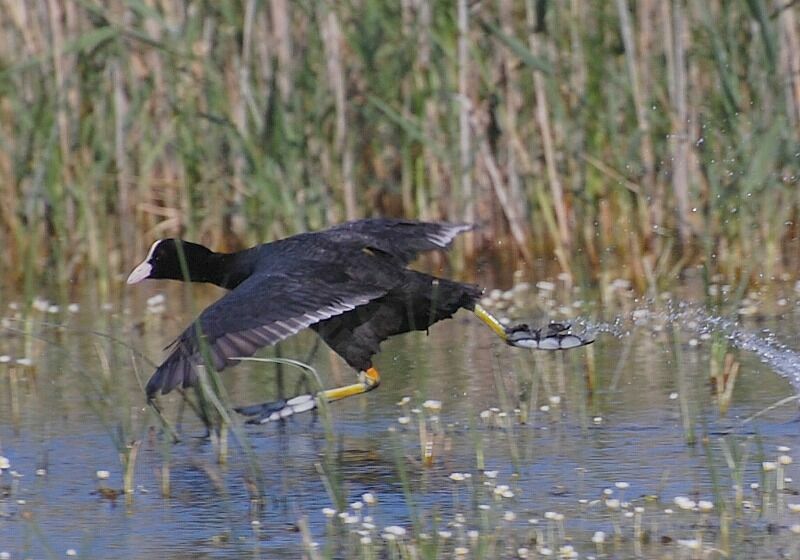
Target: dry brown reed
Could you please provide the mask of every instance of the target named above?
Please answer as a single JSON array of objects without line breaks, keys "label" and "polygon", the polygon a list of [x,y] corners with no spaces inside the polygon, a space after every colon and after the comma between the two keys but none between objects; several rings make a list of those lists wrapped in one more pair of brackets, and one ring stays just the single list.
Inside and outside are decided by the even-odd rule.
[{"label": "dry brown reed", "polygon": [[256,1],[200,3],[181,0],[0,2],[0,209],[5,285],[51,280],[62,287],[77,279],[94,281],[105,295],[154,237],[184,235],[226,250],[347,219],[380,215],[474,221],[484,226],[468,239],[466,257],[499,245],[511,265],[554,254],[558,268],[591,281],[609,274],[628,278],[641,289],[671,282],[676,266],[702,264],[708,272],[751,282],[797,270],[797,204],[800,157],[800,6],[796,2],[755,0],[746,3],[618,0],[612,3],[510,1],[437,3],[428,0],[327,2]]}]

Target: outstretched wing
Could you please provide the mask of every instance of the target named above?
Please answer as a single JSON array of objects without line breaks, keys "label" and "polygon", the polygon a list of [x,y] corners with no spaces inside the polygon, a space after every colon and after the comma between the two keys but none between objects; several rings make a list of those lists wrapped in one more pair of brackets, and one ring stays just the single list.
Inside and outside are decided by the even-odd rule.
[{"label": "outstretched wing", "polygon": [[184,331],[172,345],[172,352],[156,371],[147,384],[146,390],[149,400],[159,391],[164,394],[179,386],[186,388],[195,385],[197,380],[195,367],[203,362],[203,356],[207,355],[214,368],[219,371],[232,363],[231,358],[253,355],[260,348],[271,345],[323,320],[345,313],[386,294],[388,288],[366,283],[354,278],[346,269],[301,260],[293,268],[274,274],[259,274],[251,277],[203,311],[196,321]]},{"label": "outstretched wing", "polygon": [[365,219],[338,225],[326,230],[325,234],[337,236],[347,240],[357,239],[366,245],[380,250],[388,254],[393,255],[407,264],[415,259],[419,253],[427,251],[446,249],[458,235],[474,228],[473,224],[461,224],[422,222],[408,220],[386,219]]}]

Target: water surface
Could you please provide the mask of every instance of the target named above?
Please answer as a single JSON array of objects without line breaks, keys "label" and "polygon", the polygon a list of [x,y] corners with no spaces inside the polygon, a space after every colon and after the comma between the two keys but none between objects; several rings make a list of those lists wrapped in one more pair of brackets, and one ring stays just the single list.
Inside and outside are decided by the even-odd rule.
[{"label": "water surface", "polygon": [[[284,423],[244,427],[258,473],[234,437],[227,464],[221,466],[200,422],[188,410],[183,416],[180,444],[169,445],[140,391],[163,347],[213,293],[199,292],[192,306],[170,287],[163,314],[148,313],[144,300],[97,307],[84,301],[78,313],[33,311],[32,337],[23,337],[24,324],[8,320],[0,340],[0,353],[13,359],[0,367],[0,453],[11,462],[0,478],[0,548],[13,558],[76,555],[94,558],[147,557],[299,557],[315,541],[320,554],[348,558],[387,545],[385,527],[400,526],[400,543],[434,543],[440,556],[450,557],[466,548],[473,556],[518,557],[521,549],[571,546],[582,555],[688,555],[692,548],[725,546],[746,556],[748,550],[785,550],[795,547],[791,509],[799,477],[794,463],[773,469],[769,464],[800,449],[796,405],[779,407],[746,424],[743,420],[792,394],[797,357],[790,344],[798,323],[793,301],[767,316],[722,324],[695,319],[711,316],[695,306],[697,316],[671,314],[660,304],[637,304],[618,312],[576,309],[599,330],[594,346],[565,353],[536,353],[506,347],[466,311],[424,333],[414,333],[387,341],[376,362],[384,378],[378,391],[330,405],[330,434],[322,417],[307,413]],[[354,374],[308,332],[261,354],[309,360],[328,387],[351,382]],[[270,400],[280,392],[275,365],[247,363],[222,374],[234,405]],[[724,414],[710,382],[713,354],[729,352],[740,364],[729,408]],[[114,440],[140,441],[133,496],[113,498],[101,489],[121,489],[123,475]],[[433,447],[429,466],[421,459],[420,417]],[[283,365],[283,394],[293,393],[299,371]],[[337,507],[332,492],[344,496],[342,515],[328,518],[322,509]],[[258,476],[267,502],[255,508],[252,489]],[[165,398],[166,416],[176,419],[179,398]],[[170,473],[170,497],[160,495],[165,463]],[[694,500],[696,507],[683,510],[674,498]],[[591,540],[599,530],[608,536],[605,546]],[[441,401],[440,410],[422,407],[427,400]],[[15,363],[19,357],[31,358],[33,369]],[[700,499],[713,504],[708,513],[699,512]],[[377,504],[363,504],[364,493],[374,494]],[[108,480],[97,480],[97,470],[109,470]]]}]

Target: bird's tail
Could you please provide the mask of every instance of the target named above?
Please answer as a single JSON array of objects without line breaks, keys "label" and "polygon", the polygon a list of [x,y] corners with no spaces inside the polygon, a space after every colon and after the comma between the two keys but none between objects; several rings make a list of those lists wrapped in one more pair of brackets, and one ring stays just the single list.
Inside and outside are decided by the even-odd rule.
[{"label": "bird's tail", "polygon": [[162,394],[166,394],[178,387],[187,388],[194,386],[197,382],[197,375],[193,361],[182,352],[173,352],[156,370],[149,380],[146,387],[146,392],[148,401],[152,400],[160,390]]},{"label": "bird's tail", "polygon": [[431,276],[421,273],[415,273],[415,283],[419,284],[412,291],[419,300],[414,306],[414,330],[423,330],[436,322],[450,317],[462,308],[472,310],[483,294],[483,289],[479,286]]}]

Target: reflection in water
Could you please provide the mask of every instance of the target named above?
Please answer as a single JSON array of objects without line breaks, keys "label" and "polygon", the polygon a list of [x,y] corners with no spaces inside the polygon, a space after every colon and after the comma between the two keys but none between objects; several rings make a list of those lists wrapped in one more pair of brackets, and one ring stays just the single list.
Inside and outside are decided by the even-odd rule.
[{"label": "reflection in water", "polygon": [[[779,409],[742,428],[740,421],[797,389],[797,354],[776,342],[794,332],[793,314],[772,322],[769,336],[739,323],[707,316],[700,308],[656,306],[620,314],[624,319],[572,322],[598,336],[594,346],[571,352],[546,354],[505,347],[467,313],[433,327],[429,335],[414,333],[386,342],[376,361],[385,377],[379,390],[331,406],[329,434],[324,416],[302,415],[284,424],[244,428],[261,474],[266,505],[258,509],[251,501],[253,481],[247,455],[234,440],[227,465],[217,464],[212,443],[202,438],[203,427],[188,411],[183,414],[181,443],[172,446],[158,432],[153,414],[144,406],[141,385],[153,368],[137,351],[157,362],[162,340],[185,324],[174,303],[157,302],[172,315],[143,312],[86,311],[76,314],[38,314],[30,327],[34,339],[19,335],[26,327],[12,320],[0,338],[0,354],[11,358],[0,366],[0,454],[10,461],[0,478],[0,549],[18,557],[62,556],[69,548],[88,557],[152,556],[221,558],[299,556],[304,540],[318,542],[322,553],[336,557],[361,555],[368,540],[378,548],[393,542],[422,542],[427,534],[448,557],[460,547],[492,557],[517,556],[519,548],[572,545],[583,554],[598,554],[598,533],[626,535],[621,555],[635,552],[633,542],[655,554],[701,532],[718,547],[724,508],[750,528],[749,543],[779,547],[783,537],[758,530],[771,522],[789,526],[787,497],[777,488],[800,476],[788,458],[800,445],[792,410]],[[235,405],[279,397],[275,365],[248,363],[224,373],[226,387]],[[727,414],[722,415],[708,381],[720,347],[742,365]],[[353,373],[324,347],[311,358],[328,387],[349,382]],[[123,488],[124,470],[120,459],[134,440],[141,441],[132,469],[133,500],[98,490]],[[264,354],[305,358],[315,346],[314,334],[305,333]],[[300,374],[284,366],[282,390],[291,394]],[[175,421],[181,409],[176,398],[167,401],[166,415]],[[704,515],[699,500],[710,501],[714,513]],[[326,511],[341,500],[343,516]],[[98,469],[111,471],[109,480],[97,480]],[[696,432],[698,445],[687,445],[689,430]],[[161,497],[162,481],[169,481],[169,498]],[[635,539],[636,531],[648,531],[650,539]],[[15,362],[28,356],[33,364]]]}]

